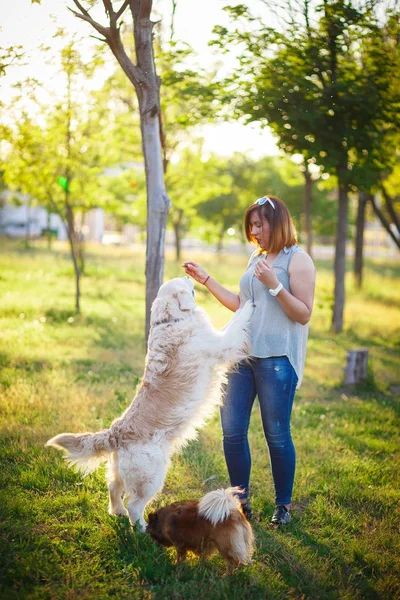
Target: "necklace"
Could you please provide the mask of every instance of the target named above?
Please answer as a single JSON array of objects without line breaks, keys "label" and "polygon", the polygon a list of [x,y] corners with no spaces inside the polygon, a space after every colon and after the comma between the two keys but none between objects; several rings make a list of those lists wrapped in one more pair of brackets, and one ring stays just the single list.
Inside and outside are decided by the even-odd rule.
[{"label": "necklace", "polygon": [[264,259],[262,254],[258,259],[254,265],[253,273],[252,273],[250,281],[250,290],[251,300],[254,307],[256,306],[255,302],[254,291],[254,286],[255,270],[256,266],[260,260],[266,260],[266,256]]}]

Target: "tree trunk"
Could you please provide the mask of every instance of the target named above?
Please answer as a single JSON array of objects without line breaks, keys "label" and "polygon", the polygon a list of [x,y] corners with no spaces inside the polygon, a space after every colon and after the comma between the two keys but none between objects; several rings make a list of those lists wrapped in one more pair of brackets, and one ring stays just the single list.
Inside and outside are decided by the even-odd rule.
[{"label": "tree trunk", "polygon": [[223,248],[224,232],[224,227],[222,227],[218,235],[217,245],[216,247],[216,251],[218,254],[222,252]]},{"label": "tree trunk", "polygon": [[50,226],[51,224],[51,214],[48,210],[47,215],[47,248],[50,252],[52,245],[52,235]]},{"label": "tree trunk", "polygon": [[305,221],[305,232],[307,253],[312,257],[312,218],[311,214],[312,198],[312,181],[310,172],[309,172],[307,164],[305,162],[305,168],[304,172],[305,180],[304,201]]},{"label": "tree trunk", "polygon": [[382,226],[388,233],[400,251],[400,236],[398,239],[395,235],[390,225],[385,216],[381,210],[378,206],[372,193],[369,199],[376,215],[380,221]]},{"label": "tree trunk", "polygon": [[80,222],[79,233],[76,234],[77,250],[77,256],[79,269],[81,275],[84,275],[85,269],[85,240],[83,232],[85,220],[85,215],[83,211],[80,216]]},{"label": "tree trunk", "polygon": [[383,183],[382,182],[381,187],[382,193],[384,197],[387,210],[391,218],[393,223],[397,230],[398,237],[400,238],[400,215],[396,211],[394,207],[394,202],[388,193]]},{"label": "tree trunk", "polygon": [[82,276],[85,274],[85,246],[84,241],[81,236],[83,235],[80,232],[79,237],[79,238],[77,242],[77,253],[79,269]]},{"label": "tree trunk", "polygon": [[53,207],[54,213],[59,216],[65,228],[70,246],[71,256],[73,263],[75,275],[75,286],[76,290],[75,297],[75,310],[78,315],[80,312],[80,277],[81,275],[78,263],[77,255],[75,247],[75,240],[76,236],[75,229],[75,221],[72,207],[69,202],[69,192],[68,187],[65,190],[65,201],[64,206],[65,210],[65,214],[62,213],[49,192],[48,193],[48,197],[49,201]]},{"label": "tree trunk", "polygon": [[165,233],[169,207],[169,200],[165,190],[163,174],[163,167],[158,118],[157,114],[153,116],[141,107],[141,124],[143,147],[145,162],[147,197],[147,216],[146,265],[146,316],[145,333],[147,341],[150,327],[150,314],[152,304],[163,281],[165,238]]},{"label": "tree trunk", "polygon": [[181,224],[183,213],[184,212],[180,209],[174,212],[173,226],[175,238],[175,243],[176,261],[181,261],[181,237],[182,239],[181,230]]},{"label": "tree trunk", "polygon": [[66,129],[66,158],[67,158],[65,174],[65,208],[67,227],[67,232],[70,245],[71,253],[75,274],[75,310],[78,315],[80,312],[80,280],[81,272],[79,266],[79,242],[77,238],[75,218],[72,207],[69,200],[70,196],[70,186],[71,180],[69,162],[71,151],[71,140],[72,136],[71,131],[72,112],[71,105],[71,90],[72,86],[71,77],[71,73],[68,69],[67,74],[67,116]]},{"label": "tree trunk", "polygon": [[400,250],[400,238],[397,238],[391,228],[385,216],[378,206],[373,195],[372,194],[369,198],[375,213],[384,228],[395,243]]},{"label": "tree trunk", "polygon": [[[70,243],[71,255],[73,263],[75,275],[75,286],[76,290],[75,297],[75,309],[77,314],[81,313],[80,312],[80,276],[81,274],[78,263],[77,248],[77,244],[73,211],[67,200],[66,201],[67,231],[68,238]],[[68,199],[68,192],[66,189],[66,196]]]},{"label": "tree trunk", "polygon": [[30,248],[31,228],[31,207],[32,201],[30,195],[26,206],[26,217],[27,215],[26,221],[25,238],[24,245],[26,249]]},{"label": "tree trunk", "polygon": [[354,257],[354,274],[356,286],[357,288],[361,289],[362,285],[363,265],[363,246],[364,238],[365,216],[365,211],[368,198],[368,194],[364,191],[360,191],[358,197],[358,206],[356,228],[355,259]]},{"label": "tree trunk", "polygon": [[343,173],[344,169],[338,169],[337,178],[338,176],[339,188],[338,217],[334,269],[335,282],[334,287],[334,303],[332,321],[332,328],[335,333],[340,333],[343,328],[343,317],[345,301],[345,278],[346,256],[347,229],[348,219],[348,188],[346,179]]},{"label": "tree trunk", "polygon": [[147,342],[150,326],[150,314],[152,304],[163,281],[165,240],[165,234],[170,202],[165,190],[163,156],[162,146],[160,136],[160,107],[159,86],[160,82],[155,70],[152,45],[152,34],[153,24],[150,19],[152,1],[135,1],[130,3],[134,21],[134,37],[137,61],[137,65],[146,80],[142,85],[135,85],[138,96],[141,126],[143,151],[145,164],[147,196],[147,216],[146,273],[146,315],[145,334]]},{"label": "tree trunk", "polygon": [[[165,233],[170,202],[165,189],[162,143],[161,139],[162,133],[159,90],[160,80],[155,71],[152,42],[152,31],[154,23],[150,19],[152,0],[126,0],[115,11],[111,0],[102,0],[109,20],[109,27],[105,27],[93,20],[78,0],[73,0],[80,13],[73,11],[75,15],[91,24],[104,38],[125,73],[135,88],[138,97],[146,178],[147,200],[146,288],[146,311],[145,334],[147,342],[150,326],[150,314],[152,304],[163,281]],[[133,31],[137,64],[135,65],[125,51],[122,41],[118,21],[129,6],[133,19]]]}]

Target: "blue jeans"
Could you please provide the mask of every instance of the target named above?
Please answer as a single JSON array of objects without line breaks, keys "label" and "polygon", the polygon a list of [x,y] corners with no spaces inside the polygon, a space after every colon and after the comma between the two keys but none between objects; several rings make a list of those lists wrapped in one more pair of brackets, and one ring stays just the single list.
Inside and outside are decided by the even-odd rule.
[{"label": "blue jeans", "polygon": [[223,447],[230,480],[232,486],[240,486],[244,491],[242,498],[248,497],[251,466],[251,457],[248,439],[248,431],[251,412],[256,395],[258,396],[265,437],[269,448],[270,459],[276,495],[275,499],[276,505],[287,505],[291,503],[296,457],[290,429],[290,420],[297,381],[297,375],[286,356],[265,358],[252,358],[239,364],[236,370],[229,374],[227,387],[221,412],[221,421],[223,433]]}]

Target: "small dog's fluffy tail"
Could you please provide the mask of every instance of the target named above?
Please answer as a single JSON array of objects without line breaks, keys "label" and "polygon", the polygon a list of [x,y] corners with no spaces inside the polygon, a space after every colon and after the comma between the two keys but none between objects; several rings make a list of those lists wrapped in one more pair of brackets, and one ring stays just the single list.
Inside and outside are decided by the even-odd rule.
[{"label": "small dog's fluffy tail", "polygon": [[[199,515],[208,520],[215,526],[219,523],[222,523],[231,517],[234,517],[234,521],[229,529],[229,554],[234,563],[249,563],[254,550],[254,537],[251,525],[244,516],[241,507],[240,501],[237,495],[242,491],[238,486],[209,492],[199,502],[198,511]],[[218,548],[222,550],[219,543]]]},{"label": "small dog's fluffy tail", "polygon": [[85,475],[97,469],[101,462],[107,459],[109,454],[116,448],[112,442],[109,429],[95,433],[83,433],[79,434],[67,433],[63,433],[56,436],[47,441],[46,446],[53,446],[60,448],[66,452],[66,459],[70,466],[74,465]]},{"label": "small dog's fluffy tail", "polygon": [[199,501],[198,514],[209,521],[215,526],[216,524],[224,521],[230,517],[232,512],[238,510],[240,507],[240,501],[236,495],[241,491],[237,486],[225,489],[219,489],[208,493]]}]

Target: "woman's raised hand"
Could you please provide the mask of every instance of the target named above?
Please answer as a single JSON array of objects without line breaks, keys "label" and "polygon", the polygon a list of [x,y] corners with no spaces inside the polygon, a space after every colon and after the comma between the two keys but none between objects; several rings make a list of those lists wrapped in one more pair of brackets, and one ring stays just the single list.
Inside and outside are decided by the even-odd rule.
[{"label": "woman's raised hand", "polygon": [[204,284],[208,277],[207,272],[198,264],[190,261],[183,263],[182,267],[185,269],[186,274],[190,276],[198,282]]}]

